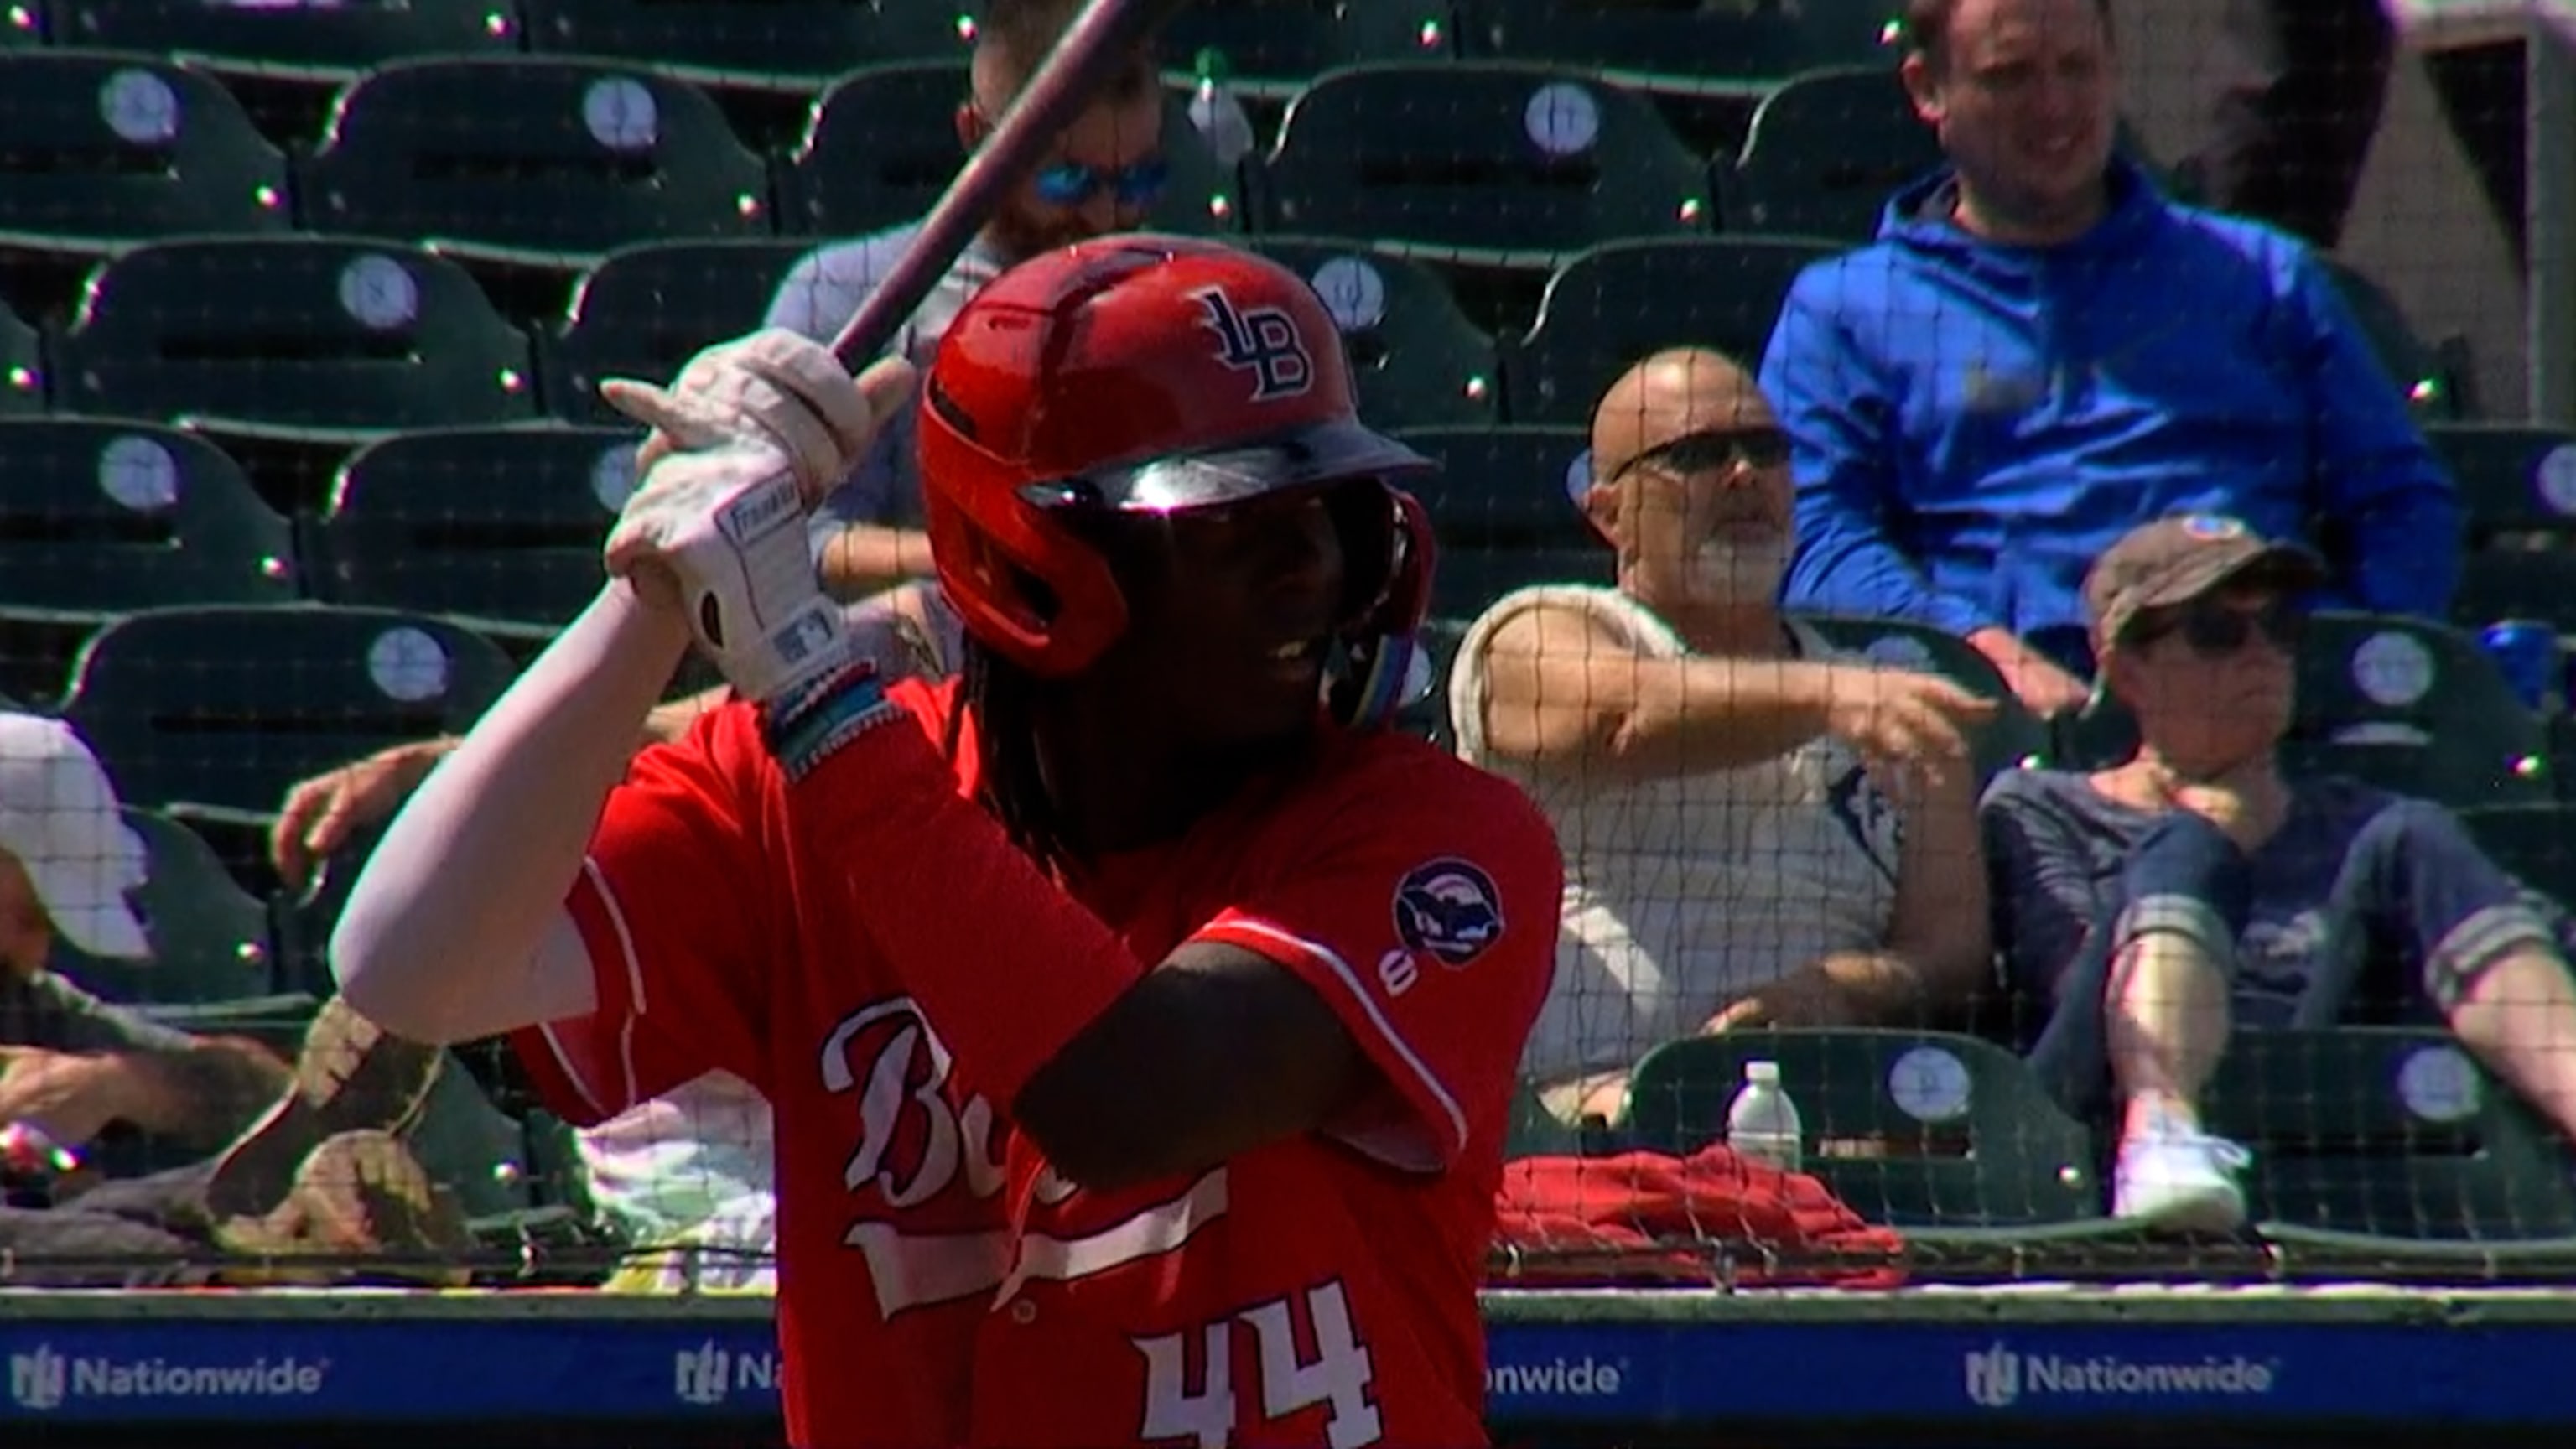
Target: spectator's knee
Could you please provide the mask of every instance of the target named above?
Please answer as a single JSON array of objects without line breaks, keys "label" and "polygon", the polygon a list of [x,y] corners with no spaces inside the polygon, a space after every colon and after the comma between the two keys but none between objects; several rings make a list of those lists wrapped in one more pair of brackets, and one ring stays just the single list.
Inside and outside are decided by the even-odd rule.
[{"label": "spectator's knee", "polygon": [[2141,937],[2160,932],[2178,935],[2192,944],[2206,960],[2224,965],[2234,959],[2234,945],[2249,923],[2252,900],[2251,869],[2244,854],[2217,825],[2190,811],[2177,811],[2148,831],[2123,874],[2122,905],[2115,920],[2112,947],[2115,979],[2119,973],[2116,964]]}]

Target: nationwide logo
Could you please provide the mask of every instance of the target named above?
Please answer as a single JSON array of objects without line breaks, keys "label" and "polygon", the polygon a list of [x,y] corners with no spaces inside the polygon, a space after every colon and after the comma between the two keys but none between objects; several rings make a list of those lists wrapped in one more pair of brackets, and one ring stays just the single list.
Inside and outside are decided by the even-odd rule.
[{"label": "nationwide logo", "polygon": [[2144,1361],[2109,1355],[2081,1357],[2052,1354],[2023,1354],[1998,1341],[1986,1349],[1968,1352],[1963,1359],[1964,1386],[1970,1401],[1989,1408],[2007,1408],[2030,1396],[2157,1397],[2194,1396],[2260,1397],[2275,1391],[2280,1365],[2235,1357],[2206,1356],[2190,1361]]},{"label": "nationwide logo", "polygon": [[240,1364],[175,1364],[160,1358],[122,1359],[100,1355],[72,1358],[43,1343],[30,1350],[9,1356],[9,1394],[16,1406],[34,1412],[54,1411],[73,1399],[243,1398],[306,1398],[323,1392],[329,1367],[328,1360],[259,1357]]},{"label": "nationwide logo", "polygon": [[1619,1395],[1628,1372],[1625,1361],[1604,1362],[1587,1355],[1579,1358],[1560,1356],[1551,1359],[1520,1363],[1490,1365],[1487,1372],[1488,1397],[1607,1397]]},{"label": "nationwide logo", "polygon": [[774,1392],[778,1386],[780,1361],[775,1351],[729,1350],[710,1338],[695,1347],[676,1351],[674,1361],[674,1394],[680,1402],[705,1408],[725,1404],[736,1391]]}]

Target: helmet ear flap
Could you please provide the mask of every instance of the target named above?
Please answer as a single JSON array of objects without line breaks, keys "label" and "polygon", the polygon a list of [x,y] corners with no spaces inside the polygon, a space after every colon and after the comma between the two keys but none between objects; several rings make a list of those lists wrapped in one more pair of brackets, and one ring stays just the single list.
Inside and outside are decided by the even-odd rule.
[{"label": "helmet ear flap", "polygon": [[1337,721],[1358,729],[1380,728],[1437,681],[1431,679],[1430,657],[1421,644],[1420,632],[1428,611],[1436,551],[1426,509],[1411,494],[1386,486],[1377,495],[1378,506],[1390,508],[1392,516],[1384,527],[1385,563],[1376,597],[1341,640],[1342,664],[1327,693],[1328,706]]}]

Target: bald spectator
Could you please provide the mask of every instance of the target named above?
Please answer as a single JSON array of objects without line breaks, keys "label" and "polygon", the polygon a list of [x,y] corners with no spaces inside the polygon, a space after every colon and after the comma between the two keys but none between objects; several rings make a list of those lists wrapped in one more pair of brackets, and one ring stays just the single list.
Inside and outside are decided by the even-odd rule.
[{"label": "bald spectator", "polygon": [[[895,345],[926,369],[949,322],[977,290],[1014,264],[1042,252],[1140,225],[1159,201],[1170,177],[1163,150],[1164,98],[1152,50],[1146,47],[1105,77],[1091,103],[1052,143],[1036,170],[1008,197],[907,324]],[[813,515],[817,556],[827,582],[839,597],[851,598],[932,572],[914,464],[914,430],[908,410],[886,429],[873,453]],[[1081,0],[994,0],[981,8],[969,95],[962,97],[955,119],[962,148],[969,153],[988,138],[1081,7]],[[856,313],[915,239],[917,222],[873,236],[824,246],[802,260],[780,285],[766,323],[827,341]]]},{"label": "bald spectator", "polygon": [[2037,714],[2062,713],[2085,700],[2092,661],[2078,594],[2085,567],[2127,529],[2173,512],[2225,512],[2272,536],[2310,541],[2329,565],[2326,599],[2341,606],[2441,619],[2458,581],[2462,514],[2451,485],[2328,275],[2300,242],[2270,227],[2178,206],[2114,146],[2119,102],[2108,13],[2101,0],[1911,0],[1902,75],[1919,117],[1936,129],[1950,165],[1893,198],[1874,244],[1809,268],[1792,289],[1763,360],[1762,380],[1795,442],[1799,540],[1785,595],[1791,608],[1901,618],[1956,633],[1989,657]]},{"label": "bald spectator", "polygon": [[1924,998],[1954,999],[1972,988],[1986,956],[1984,892],[1964,727],[1992,709],[1941,678],[1834,656],[1814,632],[1782,616],[1774,600],[1791,546],[1787,440],[1743,369],[1717,352],[1673,351],[1649,357],[1614,385],[1596,411],[1592,483],[1580,506],[1618,555],[1616,587],[1540,586],[1505,596],[1470,627],[1451,679],[1451,701],[1461,756],[1524,784],[1556,824],[1569,866],[1556,981],[1522,1066],[1552,1113],[1567,1121],[1623,1115],[1627,1070],[1654,1045],[1691,1034],[1764,1025],[1814,1026],[1908,1022]]}]

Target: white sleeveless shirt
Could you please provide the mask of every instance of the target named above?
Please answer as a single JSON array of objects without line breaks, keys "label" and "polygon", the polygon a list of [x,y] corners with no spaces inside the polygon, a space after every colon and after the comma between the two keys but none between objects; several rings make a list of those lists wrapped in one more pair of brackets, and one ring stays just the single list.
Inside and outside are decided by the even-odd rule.
[{"label": "white sleeveless shirt", "polygon": [[[1613,588],[1544,585],[1507,595],[1478,619],[1463,639],[1448,687],[1459,756],[1522,785],[1554,824],[1567,867],[1555,981],[1522,1060],[1522,1075],[1543,1089],[1592,1073],[1626,1069],[1658,1043],[1693,1034],[1731,1000],[1825,954],[1883,947],[1892,918],[1901,825],[1892,803],[1869,782],[1854,751],[1838,739],[1818,738],[1763,763],[1672,778],[1632,780],[1537,773],[1493,757],[1485,742],[1486,652],[1495,631],[1516,614],[1540,606],[1578,610],[1643,656],[1677,659],[1692,652],[1670,627],[1643,605]],[[1834,652],[1811,629],[1789,622],[1795,655],[1818,659]]]}]

